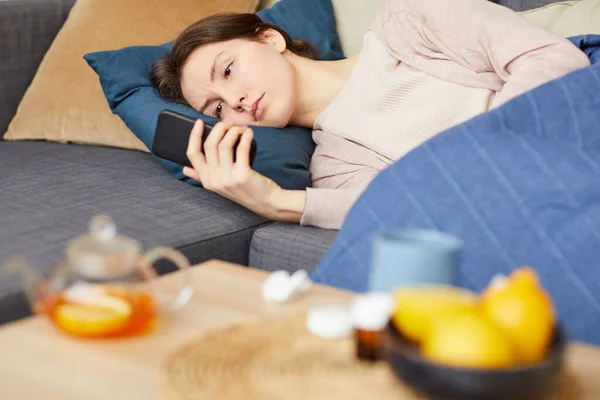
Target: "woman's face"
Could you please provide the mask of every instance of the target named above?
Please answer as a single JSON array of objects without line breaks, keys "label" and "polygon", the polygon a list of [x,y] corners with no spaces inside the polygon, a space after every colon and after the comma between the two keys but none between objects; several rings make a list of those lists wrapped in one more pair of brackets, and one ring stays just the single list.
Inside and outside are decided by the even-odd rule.
[{"label": "woman's face", "polygon": [[268,31],[263,42],[241,39],[236,39],[225,42],[209,44],[196,49],[190,56],[182,70],[181,86],[186,101],[195,109],[202,113],[235,125],[252,125],[276,127],[283,127],[287,125],[295,108],[295,96],[294,73],[292,65],[284,55],[285,49],[285,41],[276,31]]}]

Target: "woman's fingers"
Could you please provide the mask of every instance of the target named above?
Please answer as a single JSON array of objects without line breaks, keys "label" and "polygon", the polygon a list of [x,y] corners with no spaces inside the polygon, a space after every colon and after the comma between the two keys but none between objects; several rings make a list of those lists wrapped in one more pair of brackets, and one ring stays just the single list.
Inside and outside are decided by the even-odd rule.
[{"label": "woman's fingers", "polygon": [[250,155],[251,145],[253,138],[253,132],[251,128],[246,128],[243,133],[240,144],[237,149],[236,158],[236,164],[245,167],[250,167]]},{"label": "woman's fingers", "polygon": [[229,129],[221,142],[218,147],[219,153],[219,160],[220,166],[225,167],[233,168],[234,152],[234,146],[247,127],[243,126],[234,126]]},{"label": "woman's fingers", "polygon": [[204,128],[203,122],[198,120],[192,130],[188,144],[187,155],[194,168],[186,167],[183,170],[184,175],[200,182],[206,189],[219,192],[227,191],[239,184],[238,180],[234,172],[234,147],[239,138],[240,143],[235,154],[237,159],[236,165],[240,165],[241,169],[237,169],[238,172],[247,172],[249,164],[249,154],[253,137],[253,131],[245,126],[238,126],[232,127],[224,123],[218,123],[212,130],[204,143],[202,139]]},{"label": "woman's fingers", "polygon": [[202,136],[204,125],[201,120],[197,120],[191,132],[190,137],[188,142],[188,146],[186,154],[188,158],[192,164],[199,176],[205,168],[206,163],[205,158],[201,150],[202,148]]},{"label": "woman's fingers", "polygon": [[219,121],[211,131],[209,135],[204,144],[204,152],[207,163],[210,168],[215,168],[219,166],[220,159],[219,161],[218,147],[220,143],[230,127],[231,126],[227,124]]},{"label": "woman's fingers", "polygon": [[187,177],[195,180],[201,182],[201,180],[199,174],[192,168],[185,166],[183,169],[183,174]]}]

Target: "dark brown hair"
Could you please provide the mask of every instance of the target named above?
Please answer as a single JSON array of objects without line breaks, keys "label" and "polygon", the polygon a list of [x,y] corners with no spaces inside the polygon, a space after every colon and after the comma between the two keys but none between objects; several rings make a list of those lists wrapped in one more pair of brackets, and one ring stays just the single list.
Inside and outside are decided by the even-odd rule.
[{"label": "dark brown hair", "polygon": [[165,58],[154,63],[151,70],[151,80],[161,96],[170,100],[186,104],[181,88],[181,75],[182,69],[192,52],[201,46],[213,43],[226,41],[234,39],[246,39],[260,41],[263,33],[268,29],[272,29],[280,33],[285,40],[287,49],[297,55],[311,59],[316,57],[312,48],[306,41],[293,41],[287,33],[277,26],[265,23],[256,14],[236,13],[221,13],[203,19],[186,28],[175,40],[171,51]]}]

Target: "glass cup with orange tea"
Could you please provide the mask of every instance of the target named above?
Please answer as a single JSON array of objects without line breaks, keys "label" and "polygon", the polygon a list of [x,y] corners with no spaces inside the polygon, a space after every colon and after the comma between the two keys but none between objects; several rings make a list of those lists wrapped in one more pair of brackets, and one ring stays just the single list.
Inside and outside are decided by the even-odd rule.
[{"label": "glass cup with orange tea", "polygon": [[[48,317],[58,329],[70,335],[85,338],[109,338],[133,336],[149,332],[155,325],[160,314],[182,308],[193,296],[193,288],[189,274],[189,261],[182,253],[167,247],[154,248],[142,254],[142,245],[134,239],[117,233],[114,221],[110,217],[101,215],[92,218],[88,234],[73,239],[67,243],[64,259],[56,264],[46,281],[22,257],[12,257],[4,263],[2,270],[5,274],[18,275],[22,278],[25,293],[34,312]],[[182,286],[175,298],[169,301],[159,300],[151,287],[157,275],[153,264],[162,259],[169,260],[184,272]]]}]

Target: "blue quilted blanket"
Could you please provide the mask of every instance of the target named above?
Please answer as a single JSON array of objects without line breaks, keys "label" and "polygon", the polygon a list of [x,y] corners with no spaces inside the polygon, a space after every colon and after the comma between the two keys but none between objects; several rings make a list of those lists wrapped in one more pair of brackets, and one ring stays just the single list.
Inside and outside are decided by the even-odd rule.
[{"label": "blue quilted blanket", "polygon": [[499,107],[438,135],[383,171],[371,184],[352,209],[333,246],[313,272],[311,277],[318,282],[357,291],[366,290],[371,254],[371,243],[374,233],[384,228],[401,227],[428,228],[454,233],[464,240],[458,282],[460,286],[479,291],[484,288],[495,274],[505,274],[522,265],[532,265],[554,298],[559,316],[574,339],[600,344],[600,36],[586,35],[570,39],[590,57],[593,65],[543,85]]}]

